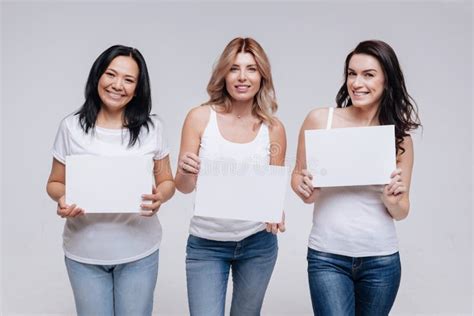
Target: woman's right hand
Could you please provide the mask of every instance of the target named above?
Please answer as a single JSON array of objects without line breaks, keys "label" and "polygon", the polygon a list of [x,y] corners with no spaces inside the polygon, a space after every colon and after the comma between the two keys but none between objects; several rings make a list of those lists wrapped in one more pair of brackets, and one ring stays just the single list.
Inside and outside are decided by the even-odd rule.
[{"label": "woman's right hand", "polygon": [[306,169],[302,169],[301,172],[301,180],[297,187],[298,192],[302,195],[302,200],[306,203],[310,204],[315,202],[320,189],[318,188],[313,187],[312,181],[313,177],[311,173]]},{"label": "woman's right hand", "polygon": [[65,202],[65,197],[64,195],[59,198],[58,203],[57,210],[57,214],[63,218],[68,217],[74,217],[81,216],[85,213],[83,209],[76,206],[76,204],[68,205]]},{"label": "woman's right hand", "polygon": [[200,164],[201,160],[200,159],[196,154],[189,152],[185,152],[180,158],[178,162],[178,167],[180,168],[177,170],[183,174],[192,174],[197,175],[200,169]]}]

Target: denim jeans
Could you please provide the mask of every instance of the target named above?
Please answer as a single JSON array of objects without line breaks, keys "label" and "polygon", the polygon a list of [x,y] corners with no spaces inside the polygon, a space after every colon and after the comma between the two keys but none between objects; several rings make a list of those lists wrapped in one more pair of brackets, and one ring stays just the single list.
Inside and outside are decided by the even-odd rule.
[{"label": "denim jeans", "polygon": [[227,284],[230,269],[232,267],[233,291],[230,315],[243,315],[247,316],[260,315],[264,297],[277,257],[278,245],[276,236],[263,230],[238,242],[208,240],[190,235],[187,244],[186,267],[188,298],[189,307],[191,316],[219,316],[224,315]]},{"label": "denim jeans", "polygon": [[308,275],[314,314],[323,316],[340,315],[362,315],[367,316],[371,315],[378,316],[388,315],[396,296],[400,282],[401,274],[400,258],[398,252],[394,254],[385,256],[359,257],[350,257],[322,252],[308,248]]},{"label": "denim jeans", "polygon": [[98,315],[102,316],[115,315],[151,315],[153,307],[153,294],[156,283],[158,270],[159,250],[146,257],[139,260],[127,263],[115,265],[98,265],[81,263],[65,257],[65,261],[76,304],[76,310],[78,315],[91,316]]}]

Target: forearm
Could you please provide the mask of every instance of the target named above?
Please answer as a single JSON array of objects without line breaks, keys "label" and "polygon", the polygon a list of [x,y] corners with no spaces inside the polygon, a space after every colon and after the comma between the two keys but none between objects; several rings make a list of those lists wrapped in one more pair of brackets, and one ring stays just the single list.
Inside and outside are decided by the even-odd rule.
[{"label": "forearm", "polygon": [[178,172],[176,176],[175,181],[176,189],[177,189],[181,192],[186,194],[192,192],[195,188],[197,179],[197,175],[193,174],[187,174],[180,172]]},{"label": "forearm", "polygon": [[47,192],[48,194],[51,198],[52,199],[57,202],[61,197],[65,195],[65,184],[60,182],[53,181],[47,183]]},{"label": "forearm", "polygon": [[409,201],[406,199],[402,199],[397,203],[389,205],[385,204],[387,210],[393,219],[397,220],[397,221],[405,219],[407,217],[409,210]]},{"label": "forearm", "polygon": [[174,195],[175,191],[175,185],[174,181],[170,179],[171,180],[166,180],[161,183],[157,186],[156,190],[159,195],[161,199],[161,203],[165,203],[168,200]]}]

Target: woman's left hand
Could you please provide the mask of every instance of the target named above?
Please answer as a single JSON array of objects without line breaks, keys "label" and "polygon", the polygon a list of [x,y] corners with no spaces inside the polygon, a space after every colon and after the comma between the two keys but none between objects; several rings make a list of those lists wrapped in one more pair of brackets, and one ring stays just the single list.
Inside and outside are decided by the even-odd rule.
[{"label": "woman's left hand", "polygon": [[399,203],[402,198],[404,193],[407,192],[407,188],[405,184],[402,179],[402,169],[398,168],[392,172],[391,176],[391,180],[389,184],[385,185],[383,190],[382,199],[384,203],[387,207],[395,205]]},{"label": "woman's left hand", "polygon": [[140,215],[149,217],[155,215],[158,211],[162,203],[162,198],[160,194],[157,190],[156,186],[154,186],[153,189],[153,194],[143,194],[142,196],[142,200],[145,201],[152,201],[152,203],[148,204],[142,203],[140,206],[142,210],[141,212],[140,210]]},{"label": "woman's left hand", "polygon": [[283,233],[286,229],[285,224],[285,214],[283,211],[282,220],[280,223],[266,223],[266,230],[267,232],[271,232],[276,235],[278,232],[279,231]]}]

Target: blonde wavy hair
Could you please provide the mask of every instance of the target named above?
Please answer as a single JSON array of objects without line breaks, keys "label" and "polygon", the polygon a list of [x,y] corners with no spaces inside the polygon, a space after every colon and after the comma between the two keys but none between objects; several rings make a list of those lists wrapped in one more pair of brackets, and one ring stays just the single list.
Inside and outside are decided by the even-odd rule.
[{"label": "blonde wavy hair", "polygon": [[261,82],[259,90],[255,96],[252,108],[252,114],[267,124],[272,125],[273,121],[273,116],[278,107],[276,100],[272,77],[270,64],[268,58],[263,49],[258,42],[251,38],[245,38],[237,37],[228,43],[213,69],[212,75],[208,84],[207,89],[210,99],[201,105],[222,106],[227,113],[231,111],[232,107],[232,102],[229,94],[226,89],[225,78],[232,66],[238,53],[248,53],[252,54],[256,62],[258,71],[261,75]]}]

